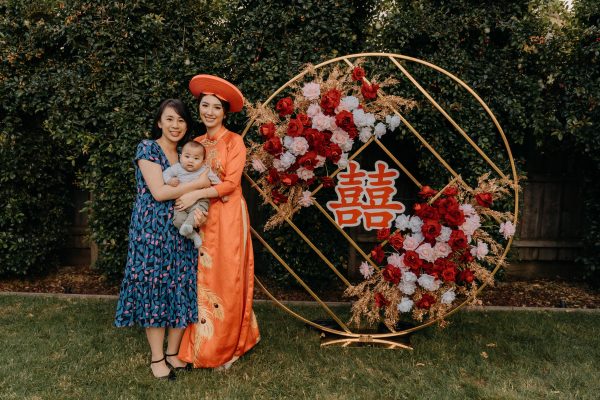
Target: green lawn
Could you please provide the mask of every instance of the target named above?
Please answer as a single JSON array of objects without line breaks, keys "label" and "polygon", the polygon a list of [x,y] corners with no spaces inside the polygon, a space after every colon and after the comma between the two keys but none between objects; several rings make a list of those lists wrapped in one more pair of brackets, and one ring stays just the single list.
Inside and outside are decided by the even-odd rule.
[{"label": "green lawn", "polygon": [[[68,299],[16,296],[0,296],[0,399],[236,399],[240,398],[387,399],[598,399],[600,395],[600,313],[502,312],[462,312],[452,318],[452,324],[446,329],[431,328],[419,331],[413,338],[414,351],[385,350],[376,348],[319,348],[319,335],[272,305],[261,304],[255,306],[263,338],[259,346],[225,373],[202,370],[179,374],[176,382],[157,381],[152,378],[148,365],[149,357],[143,331],[137,328],[117,329],[112,326],[115,300]],[[301,311],[312,318],[321,314],[316,308],[304,307]]]}]

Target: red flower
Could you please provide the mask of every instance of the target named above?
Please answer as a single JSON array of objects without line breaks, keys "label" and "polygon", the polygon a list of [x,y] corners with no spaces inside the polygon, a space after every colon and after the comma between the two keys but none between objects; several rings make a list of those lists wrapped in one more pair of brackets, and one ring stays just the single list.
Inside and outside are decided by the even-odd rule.
[{"label": "red flower", "polygon": [[437,191],[433,189],[429,186],[423,186],[418,194],[420,197],[426,199],[426,198],[430,198],[436,195],[437,193]]},{"label": "red flower", "polygon": [[458,276],[458,280],[462,282],[471,283],[472,283],[474,279],[474,275],[472,271],[468,268],[464,270],[459,272]]},{"label": "red flower", "polygon": [[363,81],[361,88],[361,92],[363,96],[366,100],[370,100],[378,98],[377,97],[377,92],[379,88],[379,85],[375,83],[371,84],[369,84],[365,81]]},{"label": "red flower", "polygon": [[454,208],[450,210],[445,214],[445,219],[448,224],[448,225],[453,226],[457,226],[455,227],[462,225],[465,221],[465,216],[463,212],[463,211],[458,208],[454,209]]},{"label": "red flower", "polygon": [[355,81],[362,81],[365,76],[365,72],[363,68],[357,66],[357,67],[354,68],[352,74],[352,79]]},{"label": "red flower", "polygon": [[381,308],[389,305],[390,303],[380,292],[376,292],[374,296],[375,304],[376,302],[377,307]]},{"label": "red flower", "polygon": [[335,117],[337,126],[347,132],[352,139],[357,136],[358,132],[353,119],[353,115],[350,111],[342,110]]},{"label": "red flower", "polygon": [[423,203],[417,203],[412,207],[418,217],[424,220],[428,219],[437,220],[439,219],[439,214],[437,210],[429,204]]},{"label": "red flower", "polygon": [[310,151],[306,153],[298,160],[299,165],[307,169],[312,170],[314,169],[317,163],[316,157],[317,155],[314,151]]},{"label": "red flower", "polygon": [[377,240],[380,241],[386,240],[390,235],[390,228],[384,228],[377,231]]},{"label": "red flower", "polygon": [[298,113],[296,116],[296,119],[300,121],[303,125],[304,127],[308,127],[311,126],[312,123],[311,118],[309,118],[306,114],[302,113]]},{"label": "red flower", "polygon": [[269,171],[269,173],[267,177],[267,181],[271,184],[273,185],[277,185],[280,181],[280,179],[279,172],[274,168],[270,168]]},{"label": "red flower", "polygon": [[489,208],[493,203],[493,201],[492,194],[488,193],[480,193],[475,196],[475,198],[478,204],[483,207]]},{"label": "red flower", "polygon": [[273,191],[272,189],[271,196],[272,198],[274,203],[278,205],[278,204],[287,203],[288,199],[288,197],[280,193],[278,190],[274,189]]},{"label": "red flower", "polygon": [[373,249],[370,253],[371,258],[378,264],[380,264],[383,260],[385,256],[382,246],[379,245],[374,248]]},{"label": "red flower", "polygon": [[301,135],[304,129],[304,127],[301,121],[297,119],[290,119],[287,129],[287,135],[291,137],[297,137]]},{"label": "red flower", "polygon": [[269,139],[275,135],[276,129],[275,124],[271,122],[271,123],[264,124],[260,126],[259,131],[261,134],[265,139]]},{"label": "red flower", "polygon": [[454,282],[456,278],[456,269],[453,267],[447,267],[442,271],[441,275],[442,277],[445,282]]},{"label": "red flower", "polygon": [[404,264],[414,272],[420,270],[418,269],[422,266],[423,262],[419,257],[418,253],[414,251],[406,251],[404,257]]},{"label": "red flower", "polygon": [[320,105],[322,109],[324,114],[329,115],[335,115],[335,108],[339,105],[341,97],[341,92],[335,88],[329,90],[325,93],[323,95],[321,99]]},{"label": "red flower", "polygon": [[395,233],[389,237],[388,241],[391,246],[396,250],[399,250],[403,245],[404,240],[400,233]]},{"label": "red flower", "polygon": [[424,220],[421,230],[425,239],[430,242],[435,240],[435,239],[441,232],[442,227],[439,222],[431,219]]},{"label": "red flower", "polygon": [[312,128],[306,128],[303,132],[302,136],[305,137],[309,145],[312,149],[314,149],[318,148],[323,144],[325,137],[322,132]]},{"label": "red flower", "polygon": [[382,272],[382,275],[385,281],[390,282],[395,285],[397,285],[400,281],[402,277],[402,273],[400,269],[394,266],[395,265],[388,264],[384,269]]},{"label": "red flower", "polygon": [[473,255],[470,252],[468,248],[464,250],[460,257],[460,261],[464,263],[469,263],[473,261],[474,259]]},{"label": "red flower", "polygon": [[335,182],[334,179],[333,179],[328,176],[324,176],[322,177],[321,178],[321,182],[323,186],[323,188],[330,188],[335,186]]},{"label": "red flower", "polygon": [[467,239],[464,233],[460,230],[454,230],[451,234],[448,243],[450,247],[454,250],[463,249],[468,247],[468,244]]},{"label": "red flower", "polygon": [[283,150],[283,147],[280,138],[276,136],[273,136],[263,144],[263,148],[269,153],[275,156],[281,154]]},{"label": "red flower", "polygon": [[282,174],[280,175],[282,184],[286,185],[287,186],[291,186],[295,185],[298,181],[298,175],[294,174]]},{"label": "red flower", "polygon": [[293,101],[290,97],[286,97],[279,100],[275,107],[278,112],[280,117],[282,117],[286,115],[292,114],[294,110],[294,106]]},{"label": "red flower", "polygon": [[443,191],[443,194],[450,197],[456,196],[458,193],[458,189],[454,186],[450,186]]},{"label": "red flower", "polygon": [[326,158],[330,159],[333,163],[337,163],[340,160],[342,152],[340,146],[335,143],[330,143],[329,147],[326,150]]},{"label": "red flower", "polygon": [[436,301],[435,297],[427,293],[425,293],[416,303],[415,305],[419,308],[424,309],[428,309],[433,305],[434,305]]},{"label": "red flower", "polygon": [[434,207],[436,207],[440,215],[441,216],[445,216],[449,211],[454,210],[459,210],[459,204],[457,200],[453,197],[449,197],[447,198],[437,199],[434,203]]}]

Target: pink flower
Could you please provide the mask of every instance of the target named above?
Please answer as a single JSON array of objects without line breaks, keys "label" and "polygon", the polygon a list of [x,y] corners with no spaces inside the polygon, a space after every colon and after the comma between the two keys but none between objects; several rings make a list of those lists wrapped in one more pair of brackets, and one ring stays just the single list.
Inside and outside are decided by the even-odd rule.
[{"label": "pink flower", "polygon": [[310,191],[303,191],[302,193],[302,197],[298,200],[298,204],[303,207],[308,207],[312,205],[314,201],[314,200]]},{"label": "pink flower", "polygon": [[413,250],[413,251],[417,249],[422,240],[423,239],[419,240],[419,238],[412,235],[410,235],[405,237],[403,245],[403,249],[409,251]]},{"label": "pink flower", "polygon": [[436,253],[435,251],[429,243],[422,243],[416,250],[417,254],[419,254],[419,257],[424,260],[430,262],[434,262],[436,258]]},{"label": "pink flower", "polygon": [[308,180],[313,178],[314,176],[314,172],[311,170],[300,166],[296,172],[298,176],[301,180],[308,181]]},{"label": "pink flower", "polygon": [[451,254],[452,250],[450,246],[447,243],[443,242],[437,242],[434,247],[434,250],[436,254],[436,258],[444,258]]},{"label": "pink flower", "polygon": [[477,229],[481,226],[479,214],[474,214],[466,219],[465,222],[458,228],[461,230],[468,236],[472,236]]},{"label": "pink flower", "polygon": [[322,131],[332,130],[336,128],[335,123],[335,118],[324,114],[318,114],[313,117],[312,116],[313,122],[312,128]]},{"label": "pink flower", "polygon": [[476,246],[472,246],[471,249],[470,253],[475,257],[480,260],[481,260],[488,254],[489,250],[488,245],[484,242],[478,241]]},{"label": "pink flower", "polygon": [[308,117],[313,118],[317,115],[322,113],[321,107],[317,104],[312,104],[308,107],[307,112]]},{"label": "pink flower", "polygon": [[289,148],[290,152],[295,155],[299,156],[303,155],[308,151],[309,147],[308,141],[303,137],[295,137],[292,142]]},{"label": "pink flower", "polygon": [[349,140],[350,140],[349,136],[347,132],[339,128],[338,128],[333,131],[331,138],[331,142],[338,144],[343,150],[343,148],[345,143]]},{"label": "pink flower", "polygon": [[370,278],[373,274],[374,270],[373,266],[366,262],[362,262],[359,268],[360,273],[362,274],[365,279],[366,279]]},{"label": "pink flower", "polygon": [[263,162],[259,159],[257,158],[253,158],[252,163],[252,168],[256,171],[260,173],[262,173],[266,171],[267,169]]},{"label": "pink flower", "polygon": [[504,238],[507,239],[513,236],[514,235],[516,230],[515,227],[511,221],[507,221],[502,223],[501,222],[499,232],[503,234]]},{"label": "pink flower", "polygon": [[315,100],[319,98],[320,94],[320,86],[319,84],[314,82],[310,82],[305,84],[302,90],[303,95],[306,99],[311,100]]}]

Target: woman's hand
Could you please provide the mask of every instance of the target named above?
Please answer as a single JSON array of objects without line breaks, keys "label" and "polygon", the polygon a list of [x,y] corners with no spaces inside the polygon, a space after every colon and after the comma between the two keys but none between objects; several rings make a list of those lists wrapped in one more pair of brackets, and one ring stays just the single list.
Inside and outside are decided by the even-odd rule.
[{"label": "woman's hand", "polygon": [[199,191],[191,192],[184,194],[176,200],[175,205],[175,209],[178,211],[183,211],[185,210],[194,204],[199,198],[198,194]]},{"label": "woman's hand", "polygon": [[211,183],[208,177],[209,170],[208,169],[203,173],[194,181],[194,185],[195,189],[201,189],[206,188],[211,186]]},{"label": "woman's hand", "polygon": [[208,213],[204,211],[198,210],[200,209],[195,209],[194,212],[194,219],[195,223],[193,227],[198,228],[201,226],[206,222]]}]

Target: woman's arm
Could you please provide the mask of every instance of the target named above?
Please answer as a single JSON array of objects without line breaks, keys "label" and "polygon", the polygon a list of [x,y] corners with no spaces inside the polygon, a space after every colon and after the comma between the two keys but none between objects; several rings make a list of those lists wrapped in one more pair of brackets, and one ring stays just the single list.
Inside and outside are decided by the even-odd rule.
[{"label": "woman's arm", "polygon": [[188,208],[198,200],[205,198],[214,198],[219,197],[219,193],[217,191],[214,187],[209,187],[205,188],[191,191],[182,195],[176,200],[175,205],[175,209],[180,211]]},{"label": "woman's arm", "polygon": [[208,180],[207,173],[202,174],[200,177],[192,182],[181,184],[176,187],[169,186],[164,183],[162,171],[160,165],[154,162],[143,159],[138,160],[138,165],[145,181],[153,197],[157,201],[163,201],[175,199],[186,193],[200,189],[210,185],[210,181]]}]

